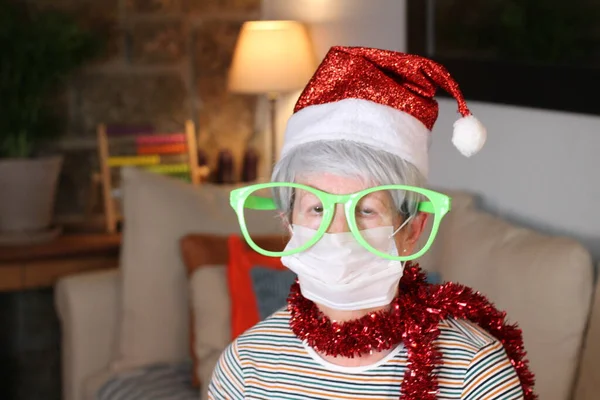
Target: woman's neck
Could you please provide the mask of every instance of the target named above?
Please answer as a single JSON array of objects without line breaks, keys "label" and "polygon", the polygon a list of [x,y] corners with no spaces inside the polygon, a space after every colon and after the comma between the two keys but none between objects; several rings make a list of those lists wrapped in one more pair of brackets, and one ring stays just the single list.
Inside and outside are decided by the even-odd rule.
[{"label": "woman's neck", "polygon": [[339,310],[331,308],[321,304],[317,304],[317,306],[322,313],[332,321],[337,321],[335,322],[341,323],[358,319],[362,317],[371,313],[381,311],[385,311],[389,310],[389,305],[371,308],[367,309],[355,310]]},{"label": "woman's neck", "polygon": [[[393,349],[377,352],[370,354],[365,354],[358,357],[351,358],[339,356],[333,356],[318,352],[319,356],[330,363],[333,364],[346,367],[358,367],[371,365],[376,363],[388,355]],[[352,311],[334,309],[317,303],[317,305],[320,311],[332,321],[335,321],[341,323],[358,319],[373,312],[389,310],[390,305],[360,310],[350,310]]]}]

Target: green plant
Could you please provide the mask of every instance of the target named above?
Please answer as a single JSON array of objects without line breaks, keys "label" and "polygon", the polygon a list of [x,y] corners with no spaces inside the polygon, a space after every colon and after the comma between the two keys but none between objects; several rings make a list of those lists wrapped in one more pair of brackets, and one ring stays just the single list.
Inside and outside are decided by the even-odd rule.
[{"label": "green plant", "polygon": [[0,157],[24,158],[33,156],[42,144],[60,135],[62,122],[54,103],[64,85],[66,78],[88,61],[99,55],[104,47],[104,40],[101,34],[78,23],[76,16],[54,9],[35,8],[32,3],[19,0],[0,0],[0,98]]}]

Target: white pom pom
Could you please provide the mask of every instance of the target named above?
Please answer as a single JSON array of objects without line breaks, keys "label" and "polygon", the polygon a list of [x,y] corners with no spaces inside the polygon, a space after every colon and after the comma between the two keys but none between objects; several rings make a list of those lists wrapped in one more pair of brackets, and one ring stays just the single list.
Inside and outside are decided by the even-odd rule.
[{"label": "white pom pom", "polygon": [[469,115],[458,120],[454,123],[454,128],[452,140],[454,145],[464,156],[469,157],[479,152],[485,143],[487,136],[486,128],[473,115]]}]

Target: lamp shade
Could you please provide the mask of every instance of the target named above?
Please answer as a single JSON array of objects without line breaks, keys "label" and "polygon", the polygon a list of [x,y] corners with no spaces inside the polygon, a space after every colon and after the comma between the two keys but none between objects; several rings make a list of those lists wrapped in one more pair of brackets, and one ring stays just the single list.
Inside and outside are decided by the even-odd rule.
[{"label": "lamp shade", "polygon": [[230,91],[240,93],[283,93],[300,89],[306,84],[314,72],[316,66],[315,59],[307,32],[303,24],[295,21],[249,21],[243,24],[236,46],[229,74],[228,86]]}]

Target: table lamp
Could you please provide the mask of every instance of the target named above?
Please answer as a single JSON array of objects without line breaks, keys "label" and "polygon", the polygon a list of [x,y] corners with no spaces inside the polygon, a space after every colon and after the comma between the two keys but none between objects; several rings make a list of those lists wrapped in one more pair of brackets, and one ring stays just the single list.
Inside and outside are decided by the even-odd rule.
[{"label": "table lamp", "polygon": [[265,94],[269,100],[271,153],[272,168],[276,161],[277,153],[276,110],[276,101],[280,94],[301,89],[308,82],[315,70],[315,58],[307,31],[302,23],[295,21],[249,21],[244,23],[237,41],[228,78],[228,88],[231,92],[249,94]]}]

